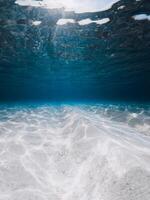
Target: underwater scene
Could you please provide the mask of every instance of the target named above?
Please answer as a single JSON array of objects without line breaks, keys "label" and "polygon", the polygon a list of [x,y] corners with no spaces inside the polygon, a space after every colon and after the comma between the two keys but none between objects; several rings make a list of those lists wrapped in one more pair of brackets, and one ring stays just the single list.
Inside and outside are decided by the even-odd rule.
[{"label": "underwater scene", "polygon": [[150,200],[150,0],[145,0],[11,0],[0,0],[0,200]]}]

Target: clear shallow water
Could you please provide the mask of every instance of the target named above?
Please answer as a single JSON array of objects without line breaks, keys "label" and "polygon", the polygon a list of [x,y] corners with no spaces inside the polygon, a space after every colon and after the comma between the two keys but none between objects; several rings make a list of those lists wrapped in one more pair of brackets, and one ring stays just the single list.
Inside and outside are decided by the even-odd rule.
[{"label": "clear shallow water", "polygon": [[0,199],[5,200],[48,200],[52,199],[59,200],[85,200],[89,199],[94,200],[149,200],[150,198],[150,116],[150,106],[126,105],[85,105],[31,105],[1,106],[0,111]]}]

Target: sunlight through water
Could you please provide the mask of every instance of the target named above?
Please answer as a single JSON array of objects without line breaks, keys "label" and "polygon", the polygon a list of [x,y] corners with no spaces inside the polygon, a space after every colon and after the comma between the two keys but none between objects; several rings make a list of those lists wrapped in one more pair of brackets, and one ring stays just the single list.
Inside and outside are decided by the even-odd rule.
[{"label": "sunlight through water", "polygon": [[16,3],[23,6],[28,5],[30,6],[43,7],[51,9],[56,8],[65,8],[66,11],[74,11],[78,13],[87,12],[93,12],[105,10],[109,9],[115,3],[119,1],[119,0],[84,0],[85,1],[77,0],[45,0],[41,1],[29,0],[17,0]]},{"label": "sunlight through water", "polygon": [[[0,200],[48,200],[52,199],[57,200],[85,200],[89,199],[96,200],[126,200],[130,199],[141,200],[150,200],[150,138],[146,136],[150,135],[150,120],[149,116],[150,109],[146,110],[136,107],[135,111],[132,107],[107,106],[93,105],[64,105],[60,106],[50,105],[37,106],[17,106],[1,107],[0,112]],[[148,130],[143,131],[145,126]],[[139,127],[139,121],[142,122]]]}]

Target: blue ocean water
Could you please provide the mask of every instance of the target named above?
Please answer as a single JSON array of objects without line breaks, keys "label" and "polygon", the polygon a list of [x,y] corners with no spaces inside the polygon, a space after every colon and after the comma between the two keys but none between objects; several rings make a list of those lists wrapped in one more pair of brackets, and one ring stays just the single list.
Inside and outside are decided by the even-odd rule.
[{"label": "blue ocean water", "polygon": [[[138,1],[121,0],[114,4],[110,9],[99,12],[85,13],[66,12],[61,9],[49,9],[38,7],[26,6],[22,6],[11,1],[1,1],[0,10],[0,100],[3,101],[32,101],[36,100],[47,101],[139,101],[150,101],[150,94],[149,90],[150,86],[150,22],[148,18],[150,10],[149,2],[144,0]],[[93,20],[100,20],[104,18],[110,19],[108,23],[101,24],[92,23],[81,26],[78,22],[88,19]],[[58,20],[62,18],[76,20],[76,23],[70,23],[62,25],[57,24]],[[143,20],[139,20],[133,17],[142,14],[146,16]],[[40,24],[35,25],[38,20]]]},{"label": "blue ocean water", "polygon": [[[69,11],[64,7],[46,7],[46,3],[50,4],[60,3],[60,0],[55,1],[51,0],[0,0],[0,200],[103,200],[150,200],[150,194],[150,2],[146,0],[85,0],[85,8],[82,1],[62,0],[62,5],[71,4],[77,9]],[[83,12],[76,12],[78,9]]]}]

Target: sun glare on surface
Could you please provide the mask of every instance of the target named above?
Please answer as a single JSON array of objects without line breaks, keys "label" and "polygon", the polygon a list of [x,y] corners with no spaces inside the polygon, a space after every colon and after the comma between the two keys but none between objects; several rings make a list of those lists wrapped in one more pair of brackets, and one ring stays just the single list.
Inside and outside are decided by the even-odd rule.
[{"label": "sun glare on surface", "polygon": [[39,1],[33,0],[16,0],[16,4],[18,4],[22,6],[31,6],[42,7],[50,9],[57,8],[64,8],[66,12],[67,11],[73,11],[77,13],[89,12],[93,12],[102,11],[109,9],[115,3],[119,1],[120,0],[43,0]]}]

